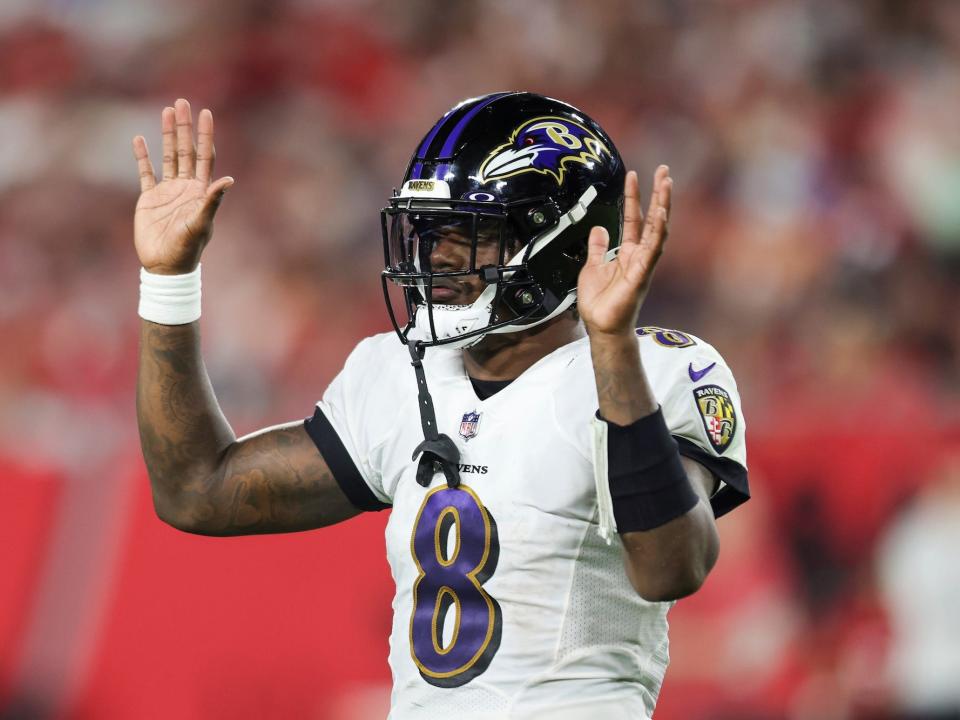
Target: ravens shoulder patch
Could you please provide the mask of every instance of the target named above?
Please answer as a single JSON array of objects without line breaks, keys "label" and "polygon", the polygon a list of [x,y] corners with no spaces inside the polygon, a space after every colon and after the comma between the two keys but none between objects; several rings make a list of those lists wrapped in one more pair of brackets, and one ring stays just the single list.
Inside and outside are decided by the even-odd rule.
[{"label": "ravens shoulder patch", "polygon": [[737,419],[735,407],[728,392],[717,385],[708,385],[695,388],[693,392],[706,433],[708,439],[716,452],[721,455],[729,446],[737,429]]}]

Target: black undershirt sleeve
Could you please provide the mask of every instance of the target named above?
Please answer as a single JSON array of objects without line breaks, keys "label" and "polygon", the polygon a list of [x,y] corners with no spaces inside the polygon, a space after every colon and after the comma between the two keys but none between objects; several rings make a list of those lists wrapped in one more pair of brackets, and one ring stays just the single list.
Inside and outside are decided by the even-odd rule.
[{"label": "black undershirt sleeve", "polygon": [[364,480],[337,433],[319,407],[317,407],[313,416],[305,420],[305,428],[330,470],[334,478],[350,502],[358,509],[366,511],[378,511],[392,507],[379,500]]},{"label": "black undershirt sleeve", "polygon": [[740,464],[728,458],[716,457],[688,439],[677,436],[673,436],[678,444],[680,454],[698,462],[712,472],[714,476],[724,483],[723,487],[711,497],[711,504],[715,517],[719,517],[729,512],[748,500],[750,496],[747,470]]}]

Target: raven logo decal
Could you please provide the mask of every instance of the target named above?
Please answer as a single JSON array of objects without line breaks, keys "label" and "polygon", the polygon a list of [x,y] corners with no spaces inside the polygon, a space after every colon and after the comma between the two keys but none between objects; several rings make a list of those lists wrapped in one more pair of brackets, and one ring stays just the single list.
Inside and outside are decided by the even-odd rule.
[{"label": "raven logo decal", "polygon": [[585,165],[601,161],[604,156],[611,157],[610,150],[593,132],[580,124],[561,117],[544,116],[529,120],[515,129],[508,142],[495,148],[481,164],[477,178],[481,185],[497,180],[530,172],[550,175],[562,186],[566,166],[570,163],[579,163]]}]

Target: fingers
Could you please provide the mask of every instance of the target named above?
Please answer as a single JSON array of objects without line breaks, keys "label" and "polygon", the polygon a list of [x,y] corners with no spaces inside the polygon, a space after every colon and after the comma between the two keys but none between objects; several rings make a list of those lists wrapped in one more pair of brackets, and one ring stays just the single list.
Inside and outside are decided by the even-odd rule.
[{"label": "fingers", "polygon": [[603,226],[594,226],[591,230],[588,239],[588,252],[585,266],[589,267],[603,264],[606,252],[609,246],[609,233]]},{"label": "fingers", "polygon": [[206,197],[210,198],[216,195],[221,195],[227,191],[235,182],[234,178],[230,176],[226,176],[219,179],[213,183],[207,188]]},{"label": "fingers", "polygon": [[175,178],[177,174],[177,147],[175,131],[175,111],[173,107],[165,107],[162,113],[161,119],[163,159],[162,158],[163,175],[163,179],[167,180]]},{"label": "fingers", "polygon": [[198,137],[196,163],[196,178],[208,183],[212,175],[215,159],[215,151],[213,139],[213,117],[211,111],[203,108],[199,114],[197,123]]},{"label": "fingers", "polygon": [[650,278],[656,263],[663,251],[663,246],[668,236],[668,224],[672,193],[672,180],[669,176],[669,168],[662,164],[655,172],[652,194],[638,251],[630,257],[628,275],[633,281],[642,283]]},{"label": "fingers", "polygon": [[644,219],[641,204],[638,174],[634,171],[629,171],[626,176],[624,190],[624,222],[622,240],[623,245],[639,243]]},{"label": "fingers", "polygon": [[175,103],[176,136],[177,152],[177,178],[192,178],[195,174],[196,148],[193,139],[193,129],[191,109],[189,103],[181,97]]},{"label": "fingers", "polygon": [[133,138],[133,150],[137,161],[141,192],[149,190],[156,185],[156,179],[154,169],[150,160],[147,146],[144,137],[139,135]]},{"label": "fingers", "polygon": [[208,223],[212,222],[215,215],[226,192],[234,183],[234,177],[226,176],[212,183],[207,189],[202,213],[204,222]]},{"label": "fingers", "polygon": [[644,236],[651,232],[657,221],[661,211],[665,183],[669,181],[669,168],[665,165],[660,165],[655,171],[651,196],[646,219],[646,224],[644,228]]},{"label": "fingers", "polygon": [[666,239],[665,235],[671,200],[672,190],[672,180],[669,176],[669,168],[665,165],[660,165],[655,172],[651,197],[641,240],[641,245],[657,245]]},{"label": "fingers", "polygon": [[671,208],[673,180],[669,175],[669,168],[664,165],[664,176],[659,187],[659,204],[664,210],[665,219],[668,223]]},{"label": "fingers", "polygon": [[198,144],[194,144],[192,114],[188,100],[181,98],[176,101],[174,106],[164,108],[161,119],[161,125],[163,141],[163,180],[177,178],[189,179],[194,177],[208,183],[212,175],[215,159],[215,150],[213,140],[213,114],[206,108],[199,113],[197,126]]}]

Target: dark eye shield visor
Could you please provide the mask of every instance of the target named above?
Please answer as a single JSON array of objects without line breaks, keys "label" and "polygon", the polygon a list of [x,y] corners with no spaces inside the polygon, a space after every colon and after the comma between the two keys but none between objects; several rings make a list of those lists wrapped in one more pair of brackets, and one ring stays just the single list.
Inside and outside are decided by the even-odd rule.
[{"label": "dark eye shield visor", "polygon": [[[513,239],[508,227],[506,214],[473,208],[424,206],[423,202],[413,203],[402,202],[383,210],[382,219],[385,253],[385,277],[401,286],[422,288],[433,278],[479,275],[490,284],[500,277],[495,268],[505,265]],[[440,244],[445,242],[462,249],[455,256],[467,260],[459,267],[433,268],[432,256]],[[489,253],[483,253],[487,258],[487,268],[478,267],[477,255],[479,248],[496,248],[496,263],[490,266]]]}]

